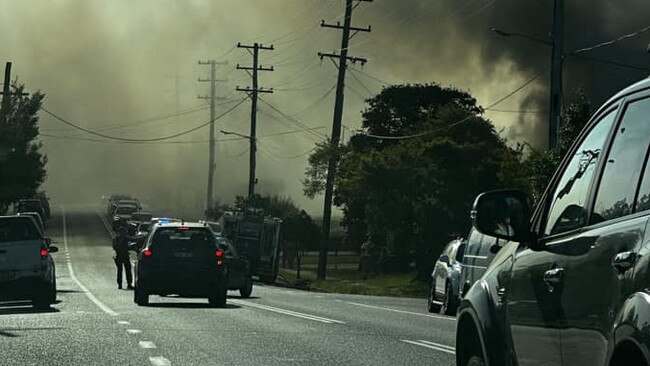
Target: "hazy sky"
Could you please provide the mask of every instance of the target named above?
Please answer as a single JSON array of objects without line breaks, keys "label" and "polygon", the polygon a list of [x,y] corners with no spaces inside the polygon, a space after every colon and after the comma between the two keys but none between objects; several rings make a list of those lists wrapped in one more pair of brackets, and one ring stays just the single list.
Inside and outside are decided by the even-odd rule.
[{"label": "hazy sky", "polygon": [[[336,51],[340,46],[340,31],[319,28],[320,20],[337,21],[345,10],[343,0],[20,0],[0,0],[0,61],[14,61],[13,73],[31,90],[39,89],[46,93],[45,107],[84,127],[113,136],[144,139],[170,135],[203,124],[210,118],[206,102],[196,97],[209,91],[207,84],[197,82],[196,77],[207,77],[209,68],[197,65],[197,60],[213,58],[230,64],[218,68],[218,76],[228,80],[218,84],[219,115],[245,97],[234,88],[251,83],[247,73],[235,70],[236,64],[249,65],[252,57],[244,50],[235,48],[236,42],[261,42],[275,45],[275,51],[262,51],[260,64],[275,65],[277,71],[260,73],[260,86],[276,88],[276,93],[262,96],[263,100],[307,126],[321,130],[264,137],[304,128],[260,101],[258,120],[259,149],[258,162],[259,192],[287,195],[317,216],[322,209],[321,199],[311,201],[302,197],[301,186],[308,151],[331,130],[336,70],[330,61],[317,59],[317,51]],[[469,90],[485,107],[540,74],[532,83],[487,115],[508,138],[544,145],[545,137],[546,90],[550,52],[546,46],[515,38],[498,38],[489,31],[493,26],[545,38],[551,27],[552,0],[377,0],[357,7],[353,23],[361,28],[372,24],[373,33],[356,35],[351,42],[351,54],[369,58],[369,63],[360,71],[348,75],[344,124],[352,129],[359,127],[364,98],[381,91],[381,83],[436,82]],[[188,213],[200,212],[204,206],[207,175],[208,128],[162,143],[130,144],[82,139],[103,140],[74,130],[43,114],[41,124],[43,147],[49,158],[47,189],[55,202],[93,201],[106,192],[133,192],[160,207],[177,207]],[[648,2],[640,0],[573,0],[567,7],[566,51],[595,44],[650,25]],[[621,87],[649,73],[584,59],[566,58],[566,94],[583,85],[598,104]],[[218,142],[217,196],[226,202],[247,191],[248,160],[246,139]],[[650,34],[645,34],[589,54],[592,58],[650,67],[650,55],[644,53]],[[218,122],[217,128],[248,134],[250,105],[248,100]],[[194,112],[167,119],[142,121],[151,117],[166,116],[179,112]],[[219,134],[221,140],[233,138]]]}]

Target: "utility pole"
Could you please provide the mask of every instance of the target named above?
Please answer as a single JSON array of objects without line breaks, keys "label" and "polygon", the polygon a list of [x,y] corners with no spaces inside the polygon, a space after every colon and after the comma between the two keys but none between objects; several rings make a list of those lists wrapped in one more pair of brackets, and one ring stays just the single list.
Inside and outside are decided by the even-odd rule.
[{"label": "utility pole", "polygon": [[274,50],[273,45],[269,46],[265,46],[259,43],[255,43],[252,45],[245,45],[238,43],[236,47],[246,49],[253,57],[253,67],[243,67],[238,64],[237,67],[238,70],[244,70],[252,77],[252,87],[240,88],[238,85],[235,90],[247,93],[252,102],[251,113],[251,122],[249,139],[250,143],[249,160],[249,176],[248,197],[252,198],[255,192],[256,176],[256,137],[258,93],[273,93],[273,89],[260,88],[258,84],[258,71],[274,71],[273,66],[269,67],[264,67],[259,64],[259,50]]},{"label": "utility pole", "polygon": [[207,210],[211,209],[214,203],[214,177],[216,169],[215,146],[215,130],[216,102],[217,98],[216,93],[216,83],[219,81],[226,81],[224,80],[217,80],[216,75],[216,69],[217,65],[225,65],[228,63],[222,62],[218,62],[214,60],[210,60],[206,61],[199,61],[198,65],[210,65],[210,79],[197,78],[199,82],[210,82],[210,96],[198,96],[199,99],[210,100],[210,117],[209,140],[209,165],[208,172],[207,195]]},{"label": "utility pole", "polygon": [[351,27],[352,16],[353,10],[363,2],[371,2],[374,0],[346,0],[345,19],[342,27],[339,21],[335,24],[326,24],[324,20],[321,23],[321,27],[327,28],[342,29],[343,31],[340,54],[332,53],[320,53],[318,54],[321,59],[327,57],[333,60],[338,59],[338,80],[331,138],[330,143],[331,153],[328,163],[328,168],[325,191],[323,221],[323,234],[318,263],[318,271],[317,275],[318,279],[325,279],[326,275],[327,257],[330,232],[332,201],[333,197],[334,181],[339,158],[338,151],[341,135],[341,129],[344,104],[344,97],[345,81],[348,62],[365,64],[368,59],[357,57],[350,57],[348,54],[349,43],[350,39],[360,32],[370,32],[372,27],[362,28]]},{"label": "utility pole", "polygon": [[2,100],[0,106],[1,110],[0,111],[0,122],[5,124],[5,118],[7,114],[10,107],[10,92],[11,71],[12,63],[7,61],[5,68],[4,80],[2,96]]},{"label": "utility pole", "polygon": [[553,29],[551,37],[552,47],[552,59],[550,97],[549,120],[549,149],[554,148],[557,144],[558,134],[560,123],[563,100],[562,99],[562,74],[564,50],[564,0],[554,0],[554,8]]}]

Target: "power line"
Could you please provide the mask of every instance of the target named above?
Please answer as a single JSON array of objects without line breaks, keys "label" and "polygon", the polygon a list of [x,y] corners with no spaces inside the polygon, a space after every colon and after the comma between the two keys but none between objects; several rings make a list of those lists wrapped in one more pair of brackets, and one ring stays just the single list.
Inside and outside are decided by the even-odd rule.
[{"label": "power line", "polygon": [[311,103],[302,109],[294,113],[290,114],[290,116],[294,117],[301,114],[310,109],[318,105],[328,97],[336,88],[336,86],[334,86],[328,90],[324,95],[315,101],[315,102]]},{"label": "power line", "polygon": [[168,140],[185,135],[200,129],[221,118],[233,111],[248,99],[244,98],[237,104],[213,119],[193,128],[182,132],[167,136],[148,139],[133,139],[107,135],[81,127],[50,111],[44,107],[40,109],[49,115],[59,121],[74,128],[92,135],[105,138],[111,140],[133,142],[148,142]]},{"label": "power line", "polygon": [[360,85],[367,91],[369,96],[372,97],[376,94],[372,92],[371,92],[369,88],[363,83],[361,81],[355,74],[353,71],[352,69],[350,73],[357,82]]},{"label": "power line", "polygon": [[295,124],[302,128],[307,132],[309,132],[320,139],[325,138],[327,138],[327,136],[322,134],[316,133],[314,131],[310,131],[310,127],[302,122],[296,118],[280,110],[280,109],[269,103],[267,101],[260,97],[259,100],[266,105]]},{"label": "power line", "polygon": [[316,148],[312,148],[305,152],[296,155],[288,156],[281,156],[274,153],[273,153],[267,149],[260,145],[259,147],[261,151],[262,151],[269,155],[278,159],[287,160],[291,160],[301,158],[306,156],[313,152]]},{"label": "power line", "polygon": [[576,54],[586,52],[614,44],[630,38],[632,38],[644,33],[650,30],[650,26],[646,26],[635,32],[623,35],[617,38],[607,41],[596,44],[592,46],[587,47],[570,52],[570,54]]},{"label": "power line", "polygon": [[623,68],[626,68],[643,72],[647,72],[650,71],[650,68],[634,65],[627,64],[615,61],[601,59],[595,57],[578,54],[574,54],[570,56],[598,63],[615,66]]}]

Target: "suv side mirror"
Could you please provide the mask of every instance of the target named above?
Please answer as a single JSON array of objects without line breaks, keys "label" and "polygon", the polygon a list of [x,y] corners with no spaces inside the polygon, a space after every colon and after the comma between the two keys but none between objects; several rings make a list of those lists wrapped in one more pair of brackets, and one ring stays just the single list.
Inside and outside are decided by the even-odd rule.
[{"label": "suv side mirror", "polygon": [[439,257],[439,262],[447,264],[449,264],[450,260],[449,256],[445,254],[444,254]]},{"label": "suv side mirror", "polygon": [[476,199],[471,214],[474,227],[480,232],[485,235],[516,242],[528,242],[532,239],[530,222],[531,216],[531,210],[525,194],[521,191],[517,190],[500,190],[498,191],[492,191],[480,194]]},{"label": "suv side mirror", "polygon": [[52,242],[51,238],[47,237],[45,238],[43,238],[43,239],[45,243],[48,247],[52,244]]},{"label": "suv side mirror", "polygon": [[59,248],[55,246],[49,246],[48,248],[48,252],[51,253],[57,253],[59,250]]}]

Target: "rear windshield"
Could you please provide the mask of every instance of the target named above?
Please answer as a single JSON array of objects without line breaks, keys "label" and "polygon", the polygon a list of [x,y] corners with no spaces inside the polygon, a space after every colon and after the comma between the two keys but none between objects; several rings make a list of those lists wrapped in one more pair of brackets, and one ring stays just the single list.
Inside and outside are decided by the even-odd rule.
[{"label": "rear windshield", "polygon": [[152,219],[152,215],[150,214],[136,213],[132,215],[132,220],[137,221],[149,221]]},{"label": "rear windshield", "polygon": [[126,206],[119,206],[121,207],[117,207],[115,214],[120,215],[128,215],[133,213],[137,211],[137,209],[136,207]]},{"label": "rear windshield", "polygon": [[143,223],[138,227],[138,231],[148,231],[150,227],[150,223]]},{"label": "rear windshield", "polygon": [[14,218],[6,218],[4,219],[0,219],[0,242],[20,241],[37,240],[41,238],[40,234],[31,218],[22,218],[18,219]]},{"label": "rear windshield", "polygon": [[28,211],[38,211],[42,209],[42,205],[41,205],[40,201],[25,201],[27,202],[23,202],[19,203],[18,208],[19,210]]},{"label": "rear windshield", "polygon": [[170,228],[161,228],[156,231],[152,239],[150,246],[154,249],[158,251],[174,252],[180,250],[185,250],[189,249],[194,250],[214,249],[214,237],[208,229],[204,228],[192,228],[172,227]]}]

